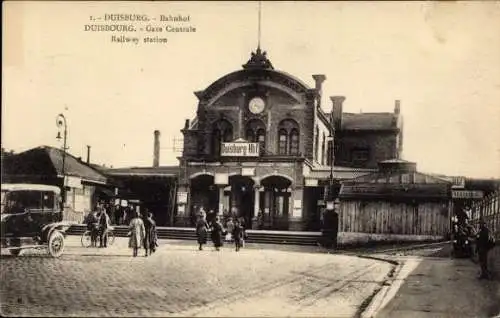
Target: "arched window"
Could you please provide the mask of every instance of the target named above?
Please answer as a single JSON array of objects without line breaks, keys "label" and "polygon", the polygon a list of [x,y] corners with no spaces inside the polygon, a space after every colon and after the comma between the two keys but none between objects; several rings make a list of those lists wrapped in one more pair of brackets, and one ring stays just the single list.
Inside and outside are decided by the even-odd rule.
[{"label": "arched window", "polygon": [[278,153],[281,155],[299,155],[300,151],[299,145],[300,141],[300,131],[297,122],[291,119],[285,119],[279,123],[278,128]]},{"label": "arched window", "polygon": [[288,136],[287,132],[285,129],[281,129],[279,132],[279,146],[278,153],[281,155],[285,155],[287,154]]},{"label": "arched window", "polygon": [[265,140],[266,136],[265,131],[264,129],[260,129],[257,131],[256,140],[259,144],[260,153],[263,154],[264,154],[266,148],[265,144]]},{"label": "arched window", "polygon": [[299,134],[298,129],[292,129],[290,133],[290,149],[289,154],[294,155],[298,155],[299,153]]},{"label": "arched window", "polygon": [[253,119],[248,122],[246,126],[246,139],[250,142],[258,142],[260,147],[260,152],[262,155],[265,151],[266,147],[265,143],[266,137],[266,132],[265,125],[261,120]]},{"label": "arched window", "polygon": [[255,139],[255,133],[252,129],[248,129],[246,130],[245,139],[251,142]]},{"label": "arched window", "polygon": [[221,134],[220,130],[217,129],[213,131],[212,146],[213,154],[215,155],[219,155],[221,146],[220,144],[221,142]]},{"label": "arched window", "polygon": [[233,129],[231,123],[226,120],[222,119],[214,123],[212,133],[212,149],[214,155],[220,155],[221,143],[224,142],[228,142],[232,141],[233,137]]}]

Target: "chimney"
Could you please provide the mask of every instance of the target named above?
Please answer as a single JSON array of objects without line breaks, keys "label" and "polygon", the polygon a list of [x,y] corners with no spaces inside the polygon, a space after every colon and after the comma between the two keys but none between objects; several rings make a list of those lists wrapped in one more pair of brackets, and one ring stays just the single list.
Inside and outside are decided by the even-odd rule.
[{"label": "chimney", "polygon": [[326,80],[326,76],[322,74],[314,74],[316,75],[312,75],[312,76],[315,81],[315,88],[317,92],[318,95],[317,100],[317,106],[320,107],[321,107],[322,86],[322,83]]},{"label": "chimney", "polygon": [[343,106],[343,102],[347,99],[343,96],[331,96],[330,98],[332,102],[332,108],[331,119],[333,123],[335,130],[340,130],[342,121]]},{"label": "chimney", "polygon": [[87,145],[87,159],[86,161],[89,165],[90,161],[90,150],[91,146]]},{"label": "chimney", "polygon": [[159,158],[160,142],[159,140],[160,136],[160,132],[159,130],[155,130],[154,133],[154,152],[153,167],[159,167]]},{"label": "chimney", "polygon": [[189,129],[190,121],[191,120],[187,119],[185,121],[184,129]]},{"label": "chimney", "polygon": [[395,102],[394,113],[398,115],[400,114],[400,100],[395,100]]}]

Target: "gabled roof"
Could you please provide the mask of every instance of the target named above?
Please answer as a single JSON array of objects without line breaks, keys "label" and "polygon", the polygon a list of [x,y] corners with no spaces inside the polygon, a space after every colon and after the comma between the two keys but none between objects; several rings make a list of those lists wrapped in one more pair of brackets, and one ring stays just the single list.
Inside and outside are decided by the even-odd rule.
[{"label": "gabled roof", "polygon": [[340,198],[349,199],[358,199],[375,198],[384,199],[388,198],[411,199],[419,198],[436,199],[440,199],[449,198],[451,189],[451,183],[441,179],[428,175],[414,171],[381,171],[342,182],[342,186],[339,194]]},{"label": "gabled roof", "polygon": [[383,112],[379,113],[342,113],[341,130],[388,130],[397,129],[397,116],[393,113],[386,113]]},{"label": "gabled roof", "polygon": [[[54,147],[46,146],[41,146],[16,154],[4,159],[3,165],[4,173],[8,175],[41,176],[63,176],[62,168],[63,156],[63,151]],[[95,169],[70,154],[66,152],[64,174],[70,176],[81,177],[84,181],[100,183],[107,183],[106,177]]]}]

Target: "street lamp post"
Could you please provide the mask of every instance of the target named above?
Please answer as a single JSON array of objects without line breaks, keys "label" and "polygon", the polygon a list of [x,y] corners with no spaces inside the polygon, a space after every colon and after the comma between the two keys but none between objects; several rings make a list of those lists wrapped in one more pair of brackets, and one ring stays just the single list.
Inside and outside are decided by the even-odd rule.
[{"label": "street lamp post", "polygon": [[334,155],[335,157],[334,148],[334,140],[335,132],[333,118],[330,121],[329,129],[330,131],[329,135],[330,147],[329,151],[330,161],[330,172],[328,185],[326,188],[324,199],[325,198],[326,207],[323,218],[323,229],[322,229],[324,244],[325,247],[336,247],[337,243],[338,221],[338,216],[336,212],[337,208],[335,205],[335,198],[337,190],[338,190],[334,179],[334,161],[335,163]]},{"label": "street lamp post", "polygon": [[[62,195],[62,200],[63,208],[66,200],[66,183],[65,168],[65,164],[67,145],[67,124],[65,116],[62,113],[57,116],[56,120],[56,124],[59,129],[63,128],[63,147],[62,168],[63,184],[61,193]],[[61,139],[61,132],[59,131],[56,138],[59,140]]]}]

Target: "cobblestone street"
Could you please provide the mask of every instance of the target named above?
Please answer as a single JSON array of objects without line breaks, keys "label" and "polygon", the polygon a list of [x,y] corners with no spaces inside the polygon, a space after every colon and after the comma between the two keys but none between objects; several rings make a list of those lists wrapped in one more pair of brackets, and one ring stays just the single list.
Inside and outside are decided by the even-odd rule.
[{"label": "cobblestone street", "polygon": [[1,266],[1,303],[2,315],[15,316],[228,316],[337,316],[352,317],[359,313],[360,307],[380,286],[393,267],[390,263],[352,256],[265,249],[244,249],[237,253],[228,244],[218,253],[210,246],[199,252],[194,242],[160,241],[160,248],[154,256],[132,258],[125,239],[118,238],[113,246],[107,249],[87,248],[80,247],[79,238],[69,236],[64,256],[56,260],[46,256],[45,251],[24,250],[20,257],[11,257],[7,251],[2,251]]}]

